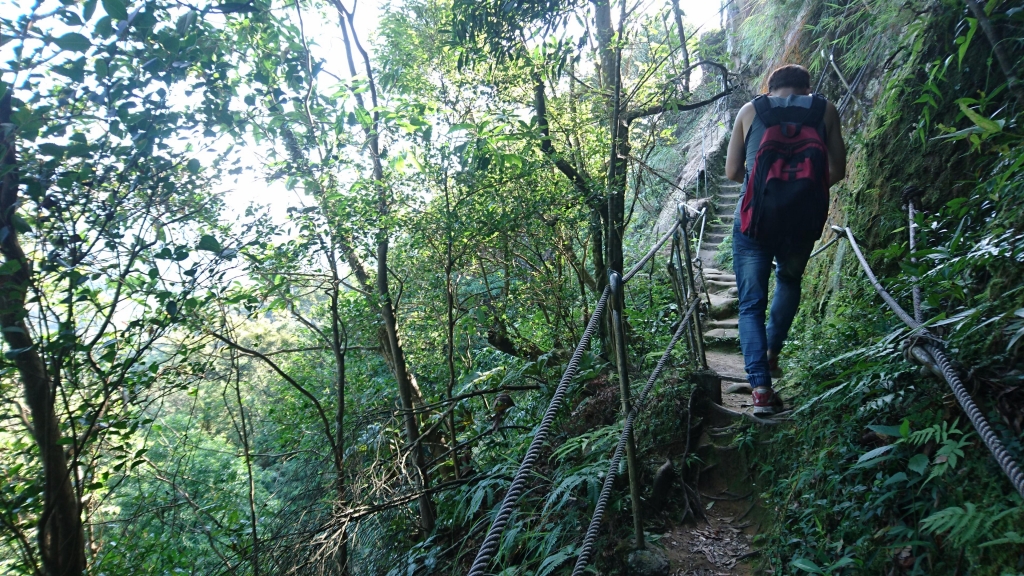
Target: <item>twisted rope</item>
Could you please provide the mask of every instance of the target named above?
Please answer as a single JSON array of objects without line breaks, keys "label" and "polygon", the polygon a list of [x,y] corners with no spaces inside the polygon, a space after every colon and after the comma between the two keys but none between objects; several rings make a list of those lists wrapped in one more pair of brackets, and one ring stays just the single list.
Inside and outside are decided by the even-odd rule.
[{"label": "twisted rope", "polygon": [[823,252],[842,238],[842,235],[836,234],[831,240],[821,246],[810,254],[809,259],[813,258]]},{"label": "twisted rope", "polygon": [[940,346],[931,342],[925,342],[922,346],[932,357],[973,425],[999,465],[1019,494],[1024,498],[1024,473],[1017,464],[996,435],[978,407],[970,396],[954,369],[949,359]]},{"label": "twisted rope", "polygon": [[629,435],[632,430],[636,416],[643,409],[650,391],[663,370],[672,350],[685,331],[693,313],[700,301],[698,296],[692,303],[679,325],[663,355],[659,360],[646,384],[628,415],[611,461],[590,523],[581,547],[581,551],[571,576],[579,576],[583,574],[593,554],[593,549],[614,482]]},{"label": "twisted rope", "polygon": [[845,232],[862,267],[876,291],[893,311],[909,327],[924,333],[919,343],[911,344],[922,348],[931,356],[943,377],[947,382],[965,413],[1002,470],[1019,494],[1024,498],[1024,474],[990,426],[983,414],[970,396],[945,353],[937,341],[888,294],[877,279],[864,258],[850,229],[846,227]]},{"label": "twisted rope", "polygon": [[558,385],[524,458],[504,498],[501,506],[470,569],[469,576],[484,576],[487,567],[498,551],[501,536],[519,499],[525,490],[527,479],[537,461],[551,426],[560,408],[570,383],[577,372],[583,352],[586,350],[604,312],[610,293],[610,288],[606,286],[598,302],[587,326]]},{"label": "twisted rope", "polygon": [[919,323],[907,313],[883,287],[871,269],[861,251],[855,239],[851,229],[847,227],[845,231],[856,256],[865,272],[870,282],[876,291],[893,311],[906,325],[912,329],[917,330],[921,328],[921,324]]}]

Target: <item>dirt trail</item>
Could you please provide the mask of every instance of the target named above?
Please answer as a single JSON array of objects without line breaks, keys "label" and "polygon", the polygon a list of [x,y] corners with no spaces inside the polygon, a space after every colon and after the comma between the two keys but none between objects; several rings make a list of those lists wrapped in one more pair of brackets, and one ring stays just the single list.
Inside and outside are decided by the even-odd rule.
[{"label": "dirt trail", "polygon": [[[672,576],[753,575],[753,537],[760,521],[760,515],[746,460],[735,445],[736,435],[745,424],[727,419],[716,419],[700,438],[697,454],[704,464],[697,483],[707,521],[675,525],[662,534],[661,543],[670,558]],[[750,412],[752,405],[739,347],[736,282],[733,273],[715,268],[714,257],[720,245],[731,233],[735,208],[739,197],[739,184],[725,182],[721,185],[714,216],[709,221],[699,255],[704,267],[704,277],[711,299],[710,318],[705,327],[708,366],[722,377],[722,404],[732,410]]]}]

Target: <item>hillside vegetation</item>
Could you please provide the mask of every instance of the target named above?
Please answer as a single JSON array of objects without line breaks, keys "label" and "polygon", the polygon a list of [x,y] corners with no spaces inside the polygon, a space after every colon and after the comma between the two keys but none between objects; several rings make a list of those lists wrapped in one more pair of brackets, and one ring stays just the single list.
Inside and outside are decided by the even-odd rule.
[{"label": "hillside vegetation", "polygon": [[[387,3],[139,0],[5,0],[0,11],[0,256],[0,573],[29,575],[214,574],[460,574],[468,571],[611,273],[629,270],[673,221],[678,200],[716,193],[728,121],[781,62],[807,65],[818,88],[840,107],[850,153],[847,179],[832,189],[831,223],[851,228],[887,289],[909,309],[914,282],[921,287],[923,315],[948,350],[969,390],[1017,462],[1024,462],[1024,84],[1024,8],[1010,0],[731,0],[705,22],[691,18],[685,2],[405,0]],[[783,358],[782,394],[796,409],[781,426],[733,425],[734,449],[754,488],[756,570],[766,574],[1024,574],[1024,503],[979,439],[944,383],[903,358],[908,331],[878,298],[844,240],[811,261],[798,320]],[[539,576],[571,573],[623,426],[610,324],[601,323],[559,410],[488,573]],[[701,522],[699,437],[711,426],[693,344],[684,340],[672,353],[635,432],[643,515],[650,547],[666,532]],[[661,253],[632,279],[622,296],[631,378],[639,391],[685,312]],[[606,510],[590,572],[623,574],[633,545],[633,506],[623,463]],[[667,459],[681,471],[666,497],[656,473]]]}]

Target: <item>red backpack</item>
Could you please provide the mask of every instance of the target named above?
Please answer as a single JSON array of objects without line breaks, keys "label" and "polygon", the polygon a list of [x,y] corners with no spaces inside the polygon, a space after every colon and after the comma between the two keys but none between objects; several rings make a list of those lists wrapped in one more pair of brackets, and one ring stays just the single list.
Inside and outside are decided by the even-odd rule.
[{"label": "red backpack", "polygon": [[826,104],[824,97],[814,93],[811,107],[771,107],[767,96],[761,95],[753,100],[755,112],[766,128],[758,148],[753,166],[748,175],[740,213],[740,230],[745,235],[760,241],[773,241],[786,237],[805,241],[819,239],[826,220],[829,202],[829,175],[826,144],[818,128],[822,126]]}]

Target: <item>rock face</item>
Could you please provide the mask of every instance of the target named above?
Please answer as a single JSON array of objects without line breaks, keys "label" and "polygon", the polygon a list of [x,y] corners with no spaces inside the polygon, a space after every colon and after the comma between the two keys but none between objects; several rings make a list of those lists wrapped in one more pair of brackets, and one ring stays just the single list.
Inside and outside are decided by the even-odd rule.
[{"label": "rock face", "polygon": [[628,576],[668,576],[670,571],[670,564],[668,558],[658,550],[646,549],[634,551],[630,554],[627,559]]},{"label": "rock face", "polygon": [[[691,200],[682,190],[688,190],[692,193],[693,188],[702,177],[705,166],[714,165],[713,156],[724,155],[726,143],[731,132],[733,112],[725,107],[710,106],[705,109],[698,126],[691,132],[686,163],[679,172],[672,193],[663,201],[656,228],[657,234],[664,234],[677,220],[677,204]],[[719,174],[709,174],[708,178],[716,178]],[[703,190],[705,184],[701,183],[699,187]],[[703,147],[703,157],[701,152]]]}]

